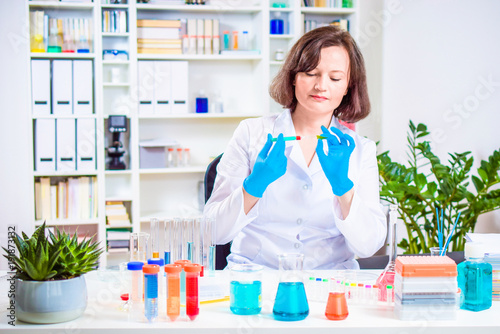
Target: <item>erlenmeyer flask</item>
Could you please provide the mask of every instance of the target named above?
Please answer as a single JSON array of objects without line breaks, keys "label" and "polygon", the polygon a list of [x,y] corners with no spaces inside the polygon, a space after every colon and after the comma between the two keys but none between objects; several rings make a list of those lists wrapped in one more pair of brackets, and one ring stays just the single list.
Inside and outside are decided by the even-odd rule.
[{"label": "erlenmeyer flask", "polygon": [[273,309],[273,315],[276,320],[287,321],[295,321],[305,319],[309,313],[309,308],[304,286],[302,272],[304,256],[303,254],[281,254],[279,257],[280,282],[278,288]]},{"label": "erlenmeyer flask", "polygon": [[[377,280],[376,284],[378,285],[378,301],[387,301],[387,286],[389,285],[394,286],[395,272],[395,262],[397,254],[396,232],[397,210],[398,206],[394,204],[390,204],[389,221],[389,242],[390,240],[389,249],[389,261],[386,267],[382,273]],[[391,288],[392,299],[390,300],[394,300],[394,292]]]}]

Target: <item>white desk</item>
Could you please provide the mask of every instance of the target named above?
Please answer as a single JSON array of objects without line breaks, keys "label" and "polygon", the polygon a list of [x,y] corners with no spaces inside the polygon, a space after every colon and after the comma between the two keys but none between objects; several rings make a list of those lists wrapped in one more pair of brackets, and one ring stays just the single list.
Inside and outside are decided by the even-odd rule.
[{"label": "white desk", "polygon": [[310,334],[369,333],[454,333],[475,334],[500,333],[500,302],[494,302],[491,309],[477,313],[461,310],[457,310],[457,321],[401,321],[396,318],[391,308],[373,305],[367,306],[349,305],[349,316],[344,321],[328,321],[324,315],[326,304],[309,301],[310,313],[306,320],[295,322],[285,322],[275,321],[272,316],[273,294],[277,286],[277,277],[267,274],[263,286],[263,309],[260,315],[252,316],[234,316],[229,309],[229,302],[200,305],[200,314],[194,322],[179,320],[173,323],[163,319],[153,324],[128,322],[126,313],[119,311],[120,301],[116,300],[120,290],[118,283],[103,279],[103,275],[92,272],[86,276],[89,295],[88,306],[83,316],[71,322],[49,325],[35,325],[18,322],[15,327],[8,325],[5,310],[7,292],[4,288],[6,284],[1,285],[0,333],[38,333],[42,334],[57,333],[76,334],[99,333],[113,334],[144,333],[150,334],[163,333],[189,333],[218,334],[222,333],[255,334],[263,333],[280,334],[306,333]]}]

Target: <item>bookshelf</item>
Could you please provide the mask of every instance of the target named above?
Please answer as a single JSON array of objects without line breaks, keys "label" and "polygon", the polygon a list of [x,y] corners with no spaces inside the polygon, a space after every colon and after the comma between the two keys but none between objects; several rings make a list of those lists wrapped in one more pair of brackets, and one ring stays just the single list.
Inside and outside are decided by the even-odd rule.
[{"label": "bookshelf", "polygon": [[[213,0],[206,5],[172,6],[160,4],[139,4],[132,0],[125,4],[105,4],[95,0],[89,3],[37,1],[26,1],[29,11],[42,10],[57,17],[72,17],[92,19],[93,40],[91,53],[29,53],[30,60],[91,60],[93,65],[93,112],[89,115],[61,115],[31,116],[30,124],[35,142],[35,125],[38,119],[69,120],[94,119],[96,124],[96,170],[91,172],[67,171],[42,172],[34,170],[32,175],[33,185],[42,177],[61,179],[88,176],[97,178],[97,215],[95,219],[50,219],[46,222],[52,226],[72,227],[80,226],[79,230],[93,231],[104,246],[109,229],[134,231],[147,230],[149,217],[166,217],[196,215],[200,213],[204,174],[210,159],[223,152],[234,130],[242,119],[281,112],[281,108],[268,97],[268,85],[283,63],[274,59],[275,52],[280,48],[286,53],[304,31],[304,19],[316,20],[320,23],[335,19],[349,19],[351,34],[357,35],[357,0],[352,8],[304,8],[301,0],[281,1],[288,6],[284,8],[272,8],[270,0],[252,0],[241,6],[230,6],[227,1]],[[137,19],[196,19],[211,18],[220,20],[220,31],[227,30],[250,31],[252,48],[261,52],[252,55],[190,54],[166,55],[137,53]],[[187,61],[189,67],[188,114],[140,114],[138,108],[138,65],[139,61]],[[190,148],[191,161],[188,167],[140,169],[139,142],[162,137],[174,138],[181,146]],[[121,137],[126,151],[124,158],[126,170],[109,170],[106,149],[113,141],[108,129],[109,115],[127,115],[128,132]],[[208,93],[209,104],[217,93],[224,92],[224,113],[195,114],[195,98],[201,89]],[[123,202],[130,217],[131,225],[106,226],[106,202]],[[126,32],[103,32],[103,12],[115,10],[126,13]],[[283,35],[270,35],[269,22],[278,11],[284,19],[287,28]],[[114,252],[103,256],[101,264],[105,266],[126,260],[126,253]],[[127,59],[103,60],[103,51],[109,49],[125,50],[128,54]],[[38,226],[43,221],[33,219],[33,225]]]}]

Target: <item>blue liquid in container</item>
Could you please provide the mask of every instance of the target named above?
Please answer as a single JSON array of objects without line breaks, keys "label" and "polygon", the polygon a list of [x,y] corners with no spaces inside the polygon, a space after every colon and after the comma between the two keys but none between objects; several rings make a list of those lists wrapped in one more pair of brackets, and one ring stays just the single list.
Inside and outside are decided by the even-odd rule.
[{"label": "blue liquid in container", "polygon": [[182,269],[180,273],[180,296],[181,304],[185,305],[186,301],[186,277],[184,269]]},{"label": "blue liquid in container", "polygon": [[187,242],[187,260],[192,261],[193,263],[194,244],[193,242]]},{"label": "blue liquid in container", "polygon": [[232,281],[230,284],[230,307],[231,311],[235,314],[242,315],[251,315],[260,313],[262,305],[262,289],[260,281],[255,281],[247,283],[241,283],[237,281]]},{"label": "blue liquid in container", "polygon": [[490,308],[492,304],[492,265],[481,260],[472,259],[464,261],[457,266],[458,276],[458,285],[461,290],[461,301],[460,308],[462,309],[474,311],[482,311]]},{"label": "blue liquid in container", "polygon": [[155,320],[158,316],[158,278],[156,274],[152,275],[147,275],[143,275],[145,280],[144,284],[145,290],[144,294],[145,298],[145,315],[149,322]]},{"label": "blue liquid in container", "polygon": [[164,254],[164,260],[165,264],[169,264],[171,263],[170,260],[171,262],[170,257],[170,253],[169,251],[165,251]]},{"label": "blue liquid in container", "polygon": [[281,282],[279,285],[273,309],[274,319],[282,321],[296,321],[305,319],[309,313],[309,308],[304,286],[303,282]]},{"label": "blue liquid in container", "polygon": [[216,246],[209,246],[208,264],[208,268],[211,272],[215,271],[215,267],[216,251]]}]

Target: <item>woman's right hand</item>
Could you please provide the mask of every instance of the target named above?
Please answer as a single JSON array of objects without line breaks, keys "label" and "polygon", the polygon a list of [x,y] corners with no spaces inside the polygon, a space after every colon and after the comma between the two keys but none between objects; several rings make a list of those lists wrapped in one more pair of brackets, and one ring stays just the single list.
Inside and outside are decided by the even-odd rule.
[{"label": "woman's right hand", "polygon": [[269,185],[285,174],[287,165],[287,159],[285,155],[285,143],[283,138],[283,134],[279,134],[275,144],[271,151],[269,152],[273,143],[271,134],[268,134],[267,140],[264,146],[258,155],[255,164],[251,173],[243,182],[243,187],[246,192],[252,196],[259,198],[262,198],[264,192]]}]

